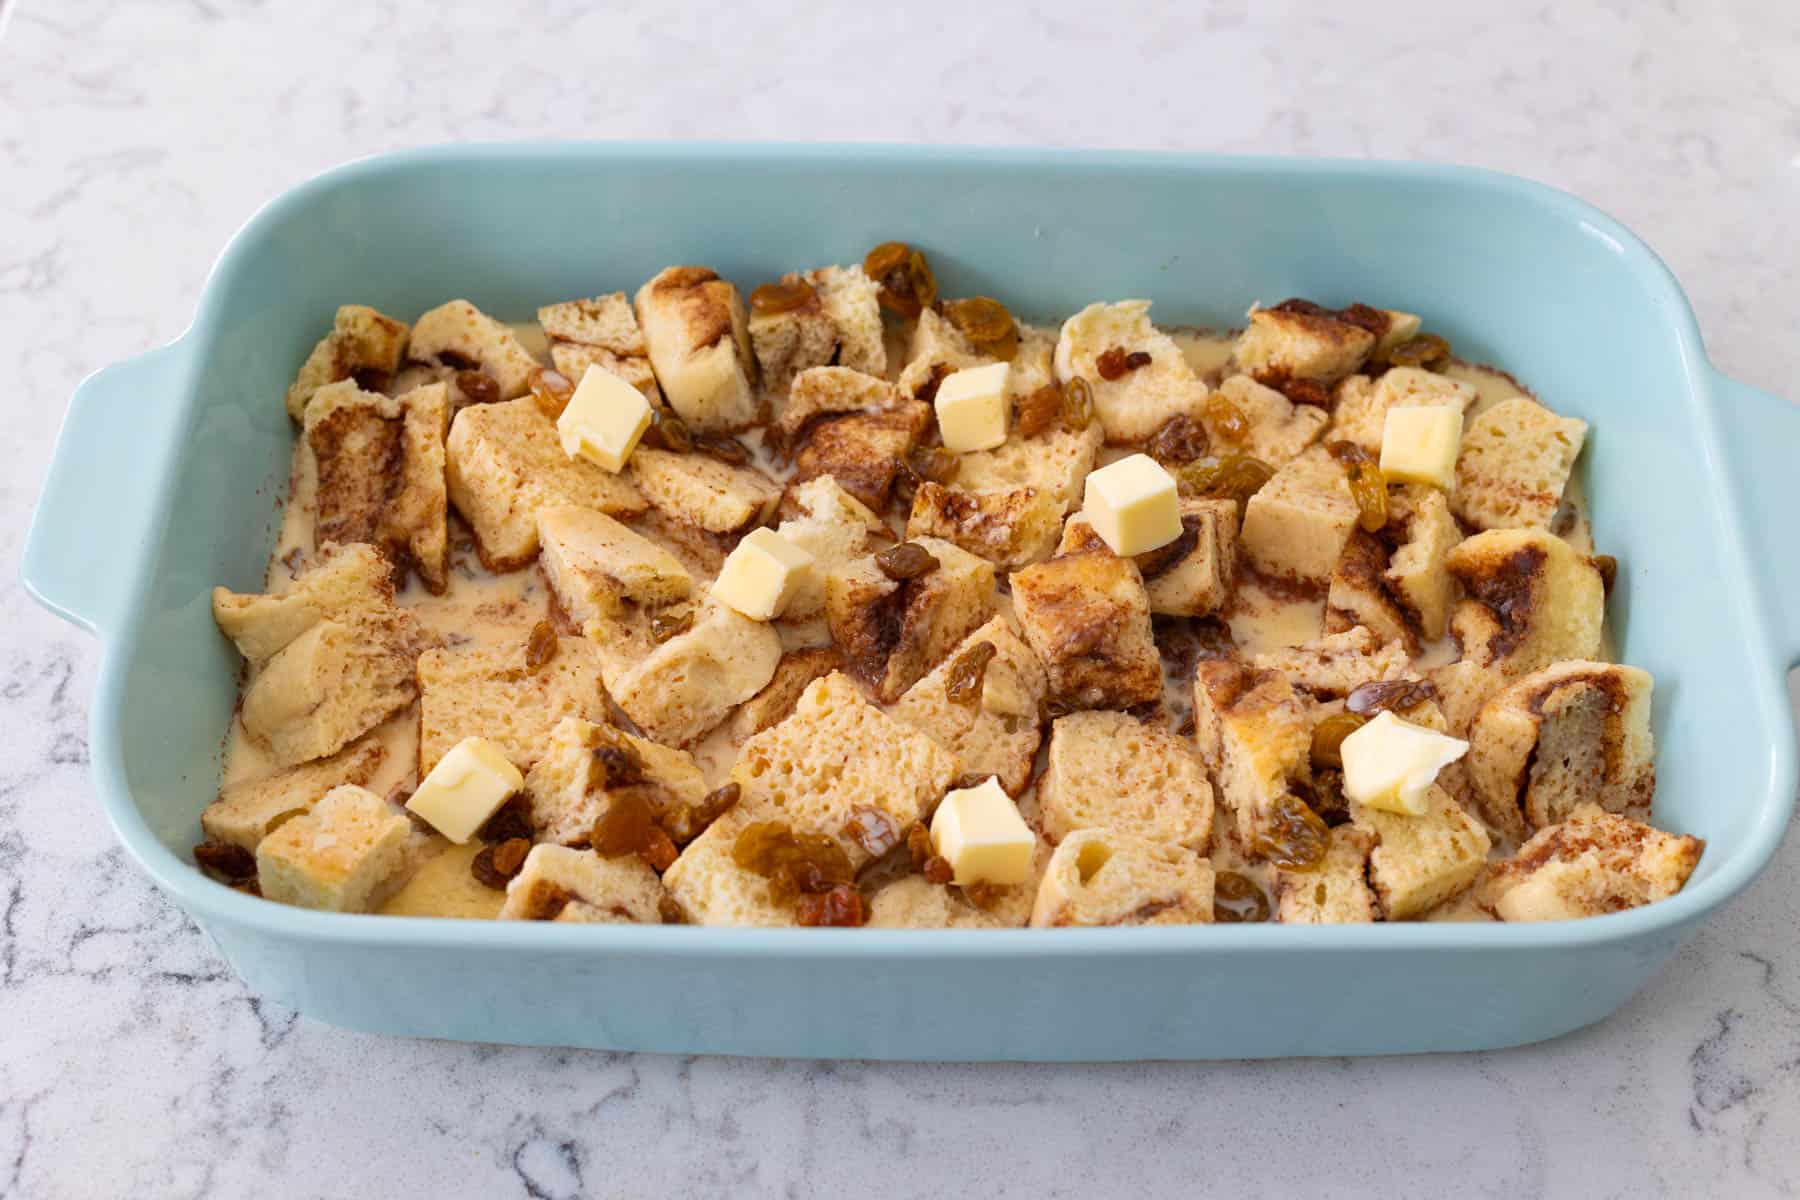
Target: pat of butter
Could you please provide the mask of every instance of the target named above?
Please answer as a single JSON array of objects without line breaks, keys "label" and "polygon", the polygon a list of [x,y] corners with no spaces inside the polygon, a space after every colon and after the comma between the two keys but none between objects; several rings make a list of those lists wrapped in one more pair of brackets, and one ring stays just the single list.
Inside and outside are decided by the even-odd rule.
[{"label": "pat of butter", "polygon": [[712,594],[729,607],[750,619],[768,621],[781,614],[815,569],[813,556],[775,531],[767,528],[758,528],[745,536],[727,558],[712,589]]},{"label": "pat of butter", "polygon": [[1006,441],[1010,404],[1006,391],[1009,364],[1003,362],[956,371],[943,379],[936,394],[935,407],[938,426],[945,448],[958,453],[986,450],[1000,446]]},{"label": "pat of butter", "polygon": [[1442,405],[1404,405],[1389,408],[1386,414],[1380,456],[1380,469],[1388,481],[1427,484],[1448,490],[1453,486],[1463,424],[1461,404]]},{"label": "pat of butter", "polygon": [[465,844],[507,800],[522,788],[524,780],[519,770],[493,742],[476,736],[462,739],[441,758],[405,805],[454,843]]},{"label": "pat of butter", "polygon": [[1349,798],[1374,809],[1410,815],[1423,815],[1427,810],[1426,795],[1442,768],[1460,759],[1470,749],[1467,742],[1401,720],[1385,710],[1345,738],[1341,745],[1345,793]]},{"label": "pat of butter", "polygon": [[597,365],[588,366],[557,423],[560,441],[566,454],[592,462],[610,472],[619,473],[652,420],[651,407],[641,392],[621,377]]},{"label": "pat of butter", "polygon": [[1087,475],[1083,511],[1091,528],[1118,556],[1129,557],[1148,552],[1177,539],[1182,532],[1176,481],[1153,459],[1142,453],[1127,457]]},{"label": "pat of butter", "polygon": [[929,828],[934,850],[951,864],[957,885],[980,883],[1011,886],[1030,880],[1035,836],[995,777],[991,777],[977,787],[950,791],[937,809]]}]

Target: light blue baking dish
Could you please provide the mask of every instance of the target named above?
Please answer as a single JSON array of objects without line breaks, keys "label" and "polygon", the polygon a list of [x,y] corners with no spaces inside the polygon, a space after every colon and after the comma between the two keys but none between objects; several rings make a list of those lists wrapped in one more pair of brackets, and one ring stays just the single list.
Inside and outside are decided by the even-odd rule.
[{"label": "light blue baking dish", "polygon": [[[1796,759],[1782,675],[1800,650],[1800,565],[1791,530],[1800,508],[1800,410],[1719,375],[1706,360],[1689,306],[1668,271],[1631,233],[1572,197],[1507,177],[1442,166],[970,149],[538,144],[430,149],[355,163],[290,191],[253,218],[217,263],[193,325],[177,342],[91,376],[75,394],[24,555],[24,583],[49,608],[100,636],[105,652],[90,725],[93,772],[105,810],[132,857],[192,914],[254,991],[322,1020],[363,1030],[461,1039],[685,1052],[872,1058],[1070,1060],[1360,1054],[1486,1048],[1544,1039],[1604,1018],[1644,984],[1697,924],[1763,868],[1787,825]],[[299,360],[347,300],[410,316],[453,295],[516,318],[543,302],[633,286],[670,262],[702,262],[746,286],[798,265],[851,260],[890,237],[925,246],[949,295],[996,294],[1026,315],[1052,318],[1094,298],[1150,297],[1164,323],[1234,324],[1249,298],[1375,302],[1421,312],[1468,357],[1509,367],[1556,407],[1593,423],[1584,465],[1599,544],[1623,564],[1610,611],[1622,657],[1656,674],[1657,822],[1708,840],[1699,871],[1676,899],[1618,916],[1547,926],[1214,927],[969,933],[553,926],[326,915],[259,902],[206,880],[188,861],[200,810],[214,790],[239,664],[208,615],[211,585],[256,586],[277,524],[293,432],[279,399]]]}]

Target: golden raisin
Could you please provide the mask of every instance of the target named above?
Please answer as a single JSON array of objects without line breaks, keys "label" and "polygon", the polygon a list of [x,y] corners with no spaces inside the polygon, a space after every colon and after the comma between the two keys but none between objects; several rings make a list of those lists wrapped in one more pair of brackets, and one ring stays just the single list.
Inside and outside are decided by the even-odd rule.
[{"label": "golden raisin", "polygon": [[940,855],[933,855],[924,864],[923,873],[928,882],[941,885],[948,885],[954,879],[954,870],[948,860]]},{"label": "golden raisin", "polygon": [[1252,456],[1232,454],[1224,457],[1214,464],[1190,464],[1179,468],[1176,474],[1179,489],[1184,496],[1238,500],[1240,512],[1251,497],[1274,476],[1273,468]]},{"label": "golden raisin", "polygon": [[649,622],[652,640],[657,644],[661,644],[691,629],[694,622],[694,611],[689,607],[683,606],[678,608],[657,610],[651,614]]},{"label": "golden raisin", "polygon": [[796,911],[798,924],[805,927],[860,927],[867,919],[862,898],[857,890],[847,884],[838,884],[821,894],[804,895],[800,897]]},{"label": "golden raisin", "polygon": [[1248,436],[1251,430],[1251,423],[1239,407],[1221,393],[1215,392],[1208,396],[1203,405],[1202,418],[1220,438],[1235,443],[1242,443]]},{"label": "golden raisin", "polygon": [[590,835],[590,847],[603,858],[616,858],[645,852],[652,844],[652,830],[660,833],[655,824],[656,813],[645,794],[638,789],[628,788],[614,794],[606,810],[596,821]]},{"label": "golden raisin", "polygon": [[721,434],[703,433],[691,435],[692,448],[728,465],[739,466],[746,465],[750,460],[750,451],[734,438]]},{"label": "golden raisin", "polygon": [[876,555],[877,566],[888,578],[899,581],[917,579],[937,569],[940,563],[928,550],[914,542],[900,542]]},{"label": "golden raisin", "polygon": [[816,300],[817,292],[811,284],[797,276],[788,276],[778,282],[762,284],[752,291],[750,298],[750,307],[759,314],[770,315],[792,312],[808,305]]},{"label": "golden raisin", "polygon": [[694,440],[685,422],[673,412],[664,410],[656,412],[652,426],[645,433],[645,440],[654,448],[659,448],[678,453],[686,453],[694,448]]},{"label": "golden raisin", "polygon": [[922,253],[902,242],[889,242],[879,245],[870,251],[864,262],[865,273],[879,285],[878,299],[882,306],[905,318],[916,318],[924,308],[932,306],[937,300],[937,283]]},{"label": "golden raisin", "polygon": [[1263,890],[1248,876],[1234,871],[1220,871],[1214,877],[1214,920],[1218,923],[1255,923],[1268,921],[1271,911],[1270,904]]},{"label": "golden raisin", "polygon": [[548,619],[535,624],[527,640],[525,654],[525,666],[528,671],[536,671],[554,659],[560,644],[556,630]]},{"label": "golden raisin", "polygon": [[646,863],[659,873],[666,871],[675,861],[678,856],[677,849],[668,834],[661,827],[652,826],[646,838],[646,842],[640,853]]},{"label": "golden raisin", "polygon": [[1424,679],[1396,679],[1372,681],[1361,685],[1350,692],[1346,700],[1346,707],[1350,714],[1368,717],[1384,710],[1398,712],[1437,698],[1438,692],[1434,684]]},{"label": "golden raisin", "polygon": [[732,781],[707,794],[697,806],[679,805],[664,814],[663,826],[677,843],[683,844],[690,841],[721,816],[736,805],[741,795],[741,786]]},{"label": "golden raisin", "polygon": [[1328,410],[1332,408],[1331,393],[1318,381],[1300,378],[1290,378],[1281,382],[1279,389],[1290,402],[1297,405],[1304,405]]},{"label": "golden raisin", "polygon": [[574,392],[574,384],[565,376],[554,368],[538,367],[532,370],[528,377],[529,388],[540,409],[553,419],[561,416]]},{"label": "golden raisin", "polygon": [[659,916],[663,924],[687,924],[687,915],[681,906],[672,896],[665,895],[659,898]]},{"label": "golden raisin", "polygon": [[491,377],[479,370],[460,370],[454,377],[454,382],[457,388],[471,404],[487,404],[497,402],[500,398],[500,390],[497,382]]},{"label": "golden raisin", "polygon": [[913,822],[906,831],[905,842],[914,871],[923,871],[934,853],[929,832],[926,826],[919,822]]},{"label": "golden raisin", "polygon": [[1267,828],[1252,839],[1250,848],[1253,856],[1286,870],[1305,871],[1315,869],[1322,863],[1329,843],[1329,830],[1320,817],[1296,795],[1288,791],[1275,799],[1266,820]]},{"label": "golden raisin", "polygon": [[1014,423],[1018,433],[1023,437],[1034,437],[1049,430],[1058,420],[1062,413],[1063,401],[1063,391],[1054,382],[1038,388],[1028,395],[1016,397]]},{"label": "golden raisin", "polygon": [[594,756],[601,772],[598,786],[607,789],[630,787],[645,782],[645,766],[637,751],[629,744],[620,740],[604,742],[594,748]]},{"label": "golden raisin", "polygon": [[209,875],[224,881],[231,882],[255,876],[257,872],[254,854],[237,844],[214,839],[196,845],[193,852],[196,864]]},{"label": "golden raisin", "polygon": [[844,828],[844,835],[857,843],[873,858],[880,858],[900,843],[902,835],[899,829],[888,815],[879,809],[871,806],[857,806],[853,811]]},{"label": "golden raisin", "polygon": [[835,839],[821,834],[798,834],[781,822],[754,822],[741,831],[733,846],[733,858],[738,865],[769,880],[771,896],[783,903],[800,894],[820,894],[836,885],[853,883],[854,869],[847,854]]},{"label": "golden raisin", "polygon": [[1387,355],[1388,364],[1395,366],[1412,366],[1430,369],[1443,364],[1451,357],[1451,347],[1447,340],[1437,334],[1423,333],[1392,348]]},{"label": "golden raisin", "polygon": [[498,843],[518,838],[530,839],[534,830],[530,818],[530,800],[522,793],[514,796],[501,806],[481,827],[477,835],[483,842]]},{"label": "golden raisin", "polygon": [[1084,379],[1078,376],[1071,379],[1064,385],[1062,403],[1062,417],[1064,425],[1071,431],[1085,430],[1092,422],[1094,415],[1094,406],[1091,385]]},{"label": "golden raisin", "polygon": [[1019,339],[1017,323],[1003,304],[989,297],[976,297],[946,302],[943,306],[944,315],[969,341],[976,350],[985,355],[1004,361],[1011,361],[1016,355]]},{"label": "golden raisin", "polygon": [[1151,437],[1148,448],[1150,455],[1162,464],[1184,464],[1203,458],[1208,452],[1208,442],[1204,429],[1187,414],[1176,414],[1163,424]]},{"label": "golden raisin", "polygon": [[1386,481],[1373,457],[1359,443],[1339,441],[1328,445],[1329,452],[1345,468],[1348,485],[1359,510],[1359,522],[1362,529],[1372,534],[1384,527],[1388,518],[1388,505]]},{"label": "golden raisin", "polygon": [[921,446],[914,449],[908,457],[909,470],[919,479],[945,485],[952,483],[960,471],[961,459],[959,455],[940,446]]},{"label": "golden raisin", "polygon": [[946,697],[953,703],[967,707],[976,704],[981,696],[987,666],[997,653],[996,647],[990,642],[984,640],[971,647],[954,661],[947,674]]},{"label": "golden raisin", "polygon": [[1344,739],[1367,722],[1367,718],[1358,714],[1345,712],[1334,714],[1324,719],[1313,731],[1310,755],[1313,766],[1333,768],[1342,766],[1341,746]]},{"label": "golden raisin", "polygon": [[527,838],[515,837],[494,845],[492,863],[496,872],[509,878],[516,875],[521,868],[532,844]]}]

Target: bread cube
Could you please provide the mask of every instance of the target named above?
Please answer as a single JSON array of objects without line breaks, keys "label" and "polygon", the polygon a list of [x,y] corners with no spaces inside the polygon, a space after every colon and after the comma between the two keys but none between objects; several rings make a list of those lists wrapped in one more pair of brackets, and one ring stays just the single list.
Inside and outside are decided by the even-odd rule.
[{"label": "bread cube", "polygon": [[995,359],[979,351],[951,322],[935,309],[927,308],[920,313],[911,336],[906,358],[897,380],[898,391],[908,399],[930,402],[943,378],[956,371],[994,363]]},{"label": "bread cube", "polygon": [[[1198,421],[1209,390],[1195,374],[1173,340],[1153,326],[1148,316],[1150,301],[1130,300],[1111,304],[1093,303],[1068,319],[1062,327],[1054,356],[1056,375],[1063,383],[1080,376],[1092,388],[1095,413],[1109,443],[1136,443],[1148,438],[1172,417],[1183,414]],[[1099,359],[1116,351],[1125,356],[1148,354],[1149,361],[1109,380],[1100,370]]]},{"label": "bread cube", "polygon": [[1382,580],[1423,641],[1436,641],[1446,635],[1455,586],[1447,566],[1450,553],[1463,538],[1443,493],[1434,488],[1412,485],[1389,490],[1389,507],[1394,540]]},{"label": "bread cube", "polygon": [[560,607],[578,627],[585,628],[589,623],[621,616],[630,607],[653,609],[691,600],[696,590],[693,577],[669,551],[603,513],[579,507],[559,506],[539,511],[540,564]]},{"label": "bread cube", "polygon": [[1523,676],[1486,702],[1472,724],[1467,767],[1481,815],[1496,829],[1512,839],[1562,821],[1578,806],[1591,803],[1609,812],[1647,815],[1655,787],[1654,738],[1650,727],[1653,680],[1647,672],[1630,666],[1588,661],[1564,661]]},{"label": "bread cube", "polygon": [[1007,372],[1006,391],[1016,412],[1021,400],[1047,387],[1061,389],[1055,373],[1054,354],[1061,330],[1017,322],[1019,340]]},{"label": "bread cube", "polygon": [[1478,529],[1547,529],[1559,505],[1588,430],[1586,421],[1561,417],[1530,398],[1514,397],[1489,407],[1468,422],[1456,466],[1456,484],[1450,500],[1456,514],[1465,523]]},{"label": "bread cube", "polygon": [[810,368],[834,365],[878,376],[886,373],[887,361],[883,326],[877,298],[879,289],[858,264],[847,267],[832,266],[783,276],[780,283],[789,286],[804,284],[812,289],[812,298],[797,308],[775,313],[751,312],[747,323],[751,343],[767,392],[775,397],[787,396],[797,375]]},{"label": "bread cube", "polygon": [[1247,559],[1254,568],[1267,576],[1300,583],[1326,584],[1358,522],[1359,511],[1342,468],[1323,447],[1313,447],[1279,469],[1271,480],[1251,497],[1246,508],[1240,538]]},{"label": "bread cube", "polygon": [[791,444],[817,419],[848,414],[870,412],[898,407],[902,400],[895,385],[878,376],[841,365],[811,367],[796,374],[770,430],[780,444]]},{"label": "bread cube", "polygon": [[1081,502],[1087,475],[1092,471],[1103,434],[1098,421],[1082,431],[1070,431],[1059,428],[1027,439],[1015,430],[1007,442],[996,449],[962,455],[954,485],[967,492],[1006,492],[1028,487],[1050,496],[1064,515]]},{"label": "bread cube", "polygon": [[647,347],[628,298],[621,291],[593,298],[570,301],[539,308],[537,320],[549,339],[550,354],[556,369],[574,383],[580,381],[589,366],[598,365],[623,379],[641,391],[654,408],[662,406],[662,396],[647,356]]},{"label": "bread cube", "polygon": [[664,873],[661,881],[692,924],[739,927],[783,927],[798,924],[793,903],[778,903],[770,893],[769,880],[736,863],[733,854],[736,839],[749,822],[739,814],[740,805],[722,816],[683,848],[677,859]]},{"label": "bread cube", "polygon": [[870,684],[883,703],[892,703],[996,611],[994,566],[942,539],[926,537],[913,541],[937,559],[938,567],[915,579],[896,581],[883,574],[873,554],[826,572],[825,611],[832,638],[844,655],[847,668]]},{"label": "bread cube", "polygon": [[1270,832],[1269,822],[1276,801],[1290,790],[1293,781],[1310,775],[1311,724],[1290,680],[1281,671],[1252,667],[1226,658],[1198,662],[1194,688],[1195,737],[1199,752],[1216,785],[1215,797],[1231,818],[1228,828],[1238,853],[1245,855]]},{"label": "bread cube", "polygon": [[1352,823],[1378,839],[1369,856],[1368,875],[1385,919],[1392,921],[1413,919],[1464,891],[1480,873],[1492,844],[1488,833],[1440,786],[1433,785],[1426,794],[1427,810],[1423,815],[1396,814],[1351,802]]},{"label": "bread cube", "polygon": [[711,533],[738,533],[765,522],[774,512],[782,488],[754,467],[732,465],[701,452],[677,453],[640,447],[631,458],[632,478],[649,503],[674,520],[683,521]]},{"label": "bread cube", "polygon": [[1367,627],[1357,626],[1345,631],[1328,634],[1302,644],[1263,651],[1251,656],[1250,663],[1255,669],[1280,671],[1293,687],[1317,699],[1341,699],[1365,683],[1403,678],[1412,675],[1411,662],[1403,646],[1392,640],[1384,641]]},{"label": "bread cube", "polygon": [[794,511],[776,529],[785,540],[811,555],[815,566],[791,600],[786,611],[787,619],[802,620],[819,615],[825,604],[825,580],[829,572],[869,553],[878,541],[891,536],[882,520],[829,476],[820,476],[787,491],[787,502]]},{"label": "bread cube", "polygon": [[333,756],[225,786],[201,814],[201,825],[207,839],[229,843],[254,852],[260,841],[289,818],[309,810],[322,796],[340,785],[366,785],[380,766],[386,753],[378,737],[364,737]]},{"label": "bread cube", "polygon": [[624,924],[662,924],[670,899],[653,869],[637,854],[607,859],[589,850],[554,844],[539,844],[532,848],[518,874],[508,883],[505,900],[497,917],[502,920],[547,920],[577,923]]},{"label": "bread cube", "polygon": [[1213,922],[1213,868],[1210,862],[1182,846],[1164,844],[1106,829],[1081,829],[1069,835],[1055,848],[1040,884],[1029,923],[1034,927],[1200,924]]},{"label": "bread cube", "polygon": [[417,693],[412,670],[417,648],[404,634],[405,623],[354,625],[326,619],[312,626],[267,660],[252,677],[243,695],[239,716],[248,737],[269,754],[277,766],[286,767],[331,755],[411,703]]},{"label": "bread cube", "polygon": [[847,415],[818,423],[796,456],[794,483],[801,483],[823,476],[831,476],[865,506],[878,513],[885,509],[893,483],[932,417],[929,404],[914,402],[889,409]]},{"label": "bread cube", "polygon": [[789,716],[804,690],[812,682],[842,668],[842,655],[833,645],[787,651],[783,656],[769,682],[751,698],[740,705],[731,718],[730,735],[732,743],[740,745],[751,736],[775,725]]},{"label": "bread cube", "polygon": [[732,432],[746,428],[762,418],[762,406],[754,388],[755,370],[744,306],[736,288],[705,267],[681,266],[667,268],[648,281],[636,294],[636,308],[652,367],[670,406],[695,431]]},{"label": "bread cube", "polygon": [[703,602],[690,629],[656,646],[643,661],[622,674],[612,689],[614,700],[649,738],[670,745],[688,746],[721,722],[735,706],[752,697],[770,681],[783,654],[780,636],[772,626],[743,616],[715,600]]},{"label": "bread cube", "polygon": [[[1010,794],[1018,795],[1028,782],[1040,739],[1038,712],[1048,684],[1044,671],[1034,654],[1001,616],[995,616],[963,639],[932,671],[910,686],[888,712],[894,719],[927,735],[956,758],[957,778],[966,781],[993,775]],[[981,690],[970,702],[950,699],[949,685],[965,655],[984,642],[995,650],[982,673]]]},{"label": "bread cube", "polygon": [[410,331],[407,325],[364,305],[344,305],[337,310],[332,331],[315,345],[287,392],[285,405],[292,420],[302,422],[306,407],[319,388],[331,383],[359,378],[378,388],[401,367]]},{"label": "bread cube", "polygon": [[869,900],[867,928],[938,929],[991,929],[1024,927],[1029,920],[1034,902],[1054,848],[1041,836],[1034,847],[1031,878],[1025,883],[1007,886],[988,886],[971,892],[955,885],[933,883],[918,873],[905,874],[878,887]]},{"label": "bread cube", "polygon": [[260,841],[255,854],[262,897],[281,903],[324,911],[369,912],[402,884],[408,863],[407,844],[413,827],[408,819],[379,796],[357,785],[341,785],[328,792],[307,811],[290,818]]},{"label": "bread cube", "polygon": [[[1185,498],[1178,501],[1183,533],[1176,541],[1133,558],[1143,579],[1151,613],[1185,616],[1204,616],[1221,610],[1230,599],[1236,576],[1237,505],[1235,501]],[[1094,550],[1110,552],[1083,513],[1075,513],[1065,524],[1056,553],[1062,555]]]},{"label": "bread cube", "polygon": [[455,649],[430,650],[419,656],[417,670],[420,707],[419,775],[424,778],[448,750],[467,736],[491,740],[520,771],[529,771],[546,750],[551,732],[565,716],[604,723],[606,708],[597,652],[586,639],[561,637],[551,658],[535,668],[528,665],[525,640]]},{"label": "bread cube", "polygon": [[212,597],[214,621],[253,666],[264,662],[313,626],[328,619],[352,626],[411,621],[396,608],[391,564],[373,545],[351,544],[328,548],[311,567],[300,574],[285,589],[272,594],[234,593],[222,587],[215,588]]},{"label": "bread cube", "polygon": [[1211,444],[1219,450],[1247,454],[1277,468],[1292,460],[1320,438],[1331,418],[1325,409],[1316,406],[1295,404],[1281,392],[1258,382],[1249,375],[1234,375],[1221,382],[1217,392],[1249,423],[1249,433],[1240,439],[1229,435],[1209,407],[1202,410],[1201,423]]},{"label": "bread cube", "polygon": [[1391,367],[1373,382],[1362,376],[1362,386],[1340,388],[1326,440],[1354,442],[1374,457],[1380,455],[1388,410],[1396,407],[1456,405],[1466,414],[1476,398],[1475,386],[1438,373],[1415,367]]},{"label": "bread cube", "polygon": [[1191,745],[1163,728],[1118,712],[1081,712],[1058,718],[1052,727],[1046,771],[1037,791],[1044,834],[1058,843],[1079,829],[1096,829],[1184,846],[1202,855],[1208,851],[1212,837],[1213,790]]},{"label": "bread cube", "polygon": [[1593,805],[1579,805],[1560,823],[1540,830],[1514,856],[1496,865],[1477,891],[1483,906],[1504,921],[1566,920],[1623,911],[1672,896],[1680,891],[1696,866],[1705,846],[1701,839],[1667,833]]},{"label": "bread cube", "polygon": [[[596,821],[608,810],[615,796],[628,789],[647,799],[659,815],[676,806],[698,807],[708,793],[705,778],[691,754],[588,720],[569,716],[550,731],[540,757],[525,778],[523,791],[538,840],[569,845],[584,845]],[[621,778],[610,772],[595,752],[605,750],[621,752],[641,765],[641,778]]]},{"label": "bread cube", "polygon": [[906,531],[908,538],[940,537],[1009,571],[1049,556],[1056,546],[1063,514],[1060,503],[1051,495],[1030,487],[1001,491],[971,492],[926,481],[916,489]]},{"label": "bread cube", "polygon": [[1604,584],[1597,568],[1560,538],[1541,530],[1493,530],[1465,539],[1446,555],[1445,567],[1469,595],[1453,611],[1450,630],[1461,646],[1465,658],[1516,678],[1558,661],[1572,659],[1591,660],[1599,657],[1604,613]]},{"label": "bread cube", "polygon": [[617,515],[640,514],[648,504],[631,481],[584,460],[570,458],[562,449],[554,423],[530,397],[521,400],[467,407],[455,416],[447,444],[447,481],[450,500],[472,529],[482,564],[493,573],[505,573],[529,565],[538,552],[537,514],[544,508],[570,505]]},{"label": "bread cube", "polygon": [[414,324],[408,358],[455,367],[477,367],[496,381],[500,400],[510,400],[527,394],[531,372],[540,365],[507,325],[485,314],[468,301],[459,298],[424,313]]},{"label": "bread cube", "polygon": [[1276,920],[1282,923],[1315,924],[1372,923],[1377,915],[1375,897],[1366,878],[1370,854],[1377,841],[1372,833],[1353,825],[1341,825],[1332,830],[1324,861],[1313,871],[1274,870]]},{"label": "bread cube", "polygon": [[1381,640],[1401,643],[1410,655],[1422,652],[1421,619],[1388,587],[1389,550],[1381,539],[1359,528],[1354,529],[1330,577],[1322,628],[1329,633],[1338,633],[1360,626],[1370,628]]},{"label": "bread cube", "polygon": [[1234,356],[1238,366],[1266,384],[1288,379],[1303,379],[1329,385],[1359,369],[1377,342],[1374,333],[1325,314],[1283,307],[1269,309],[1253,308],[1248,315],[1248,325],[1236,344]]},{"label": "bread cube", "polygon": [[1136,564],[1107,552],[1091,551],[1059,557],[1024,568],[1011,576],[1014,607],[1025,638],[1048,670],[1050,697],[1073,708],[1123,708],[1159,701],[1163,690],[1162,662],[1152,637],[1148,597]]}]

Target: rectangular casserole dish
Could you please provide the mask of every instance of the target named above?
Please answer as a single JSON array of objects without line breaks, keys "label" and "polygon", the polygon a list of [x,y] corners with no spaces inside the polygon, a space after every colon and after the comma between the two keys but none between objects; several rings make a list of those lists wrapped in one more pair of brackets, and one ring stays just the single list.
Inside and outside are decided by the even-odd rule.
[{"label": "rectangular casserole dish", "polygon": [[[362,1030],[459,1039],[677,1052],[907,1059],[1072,1060],[1362,1054],[1488,1048],[1544,1039],[1604,1018],[1643,985],[1702,918],[1745,886],[1773,854],[1793,802],[1796,760],[1783,676],[1800,648],[1800,561],[1784,523],[1800,510],[1800,411],[1715,372],[1679,287],[1646,246],[1604,215],[1565,195],[1508,177],[1443,166],[971,149],[668,145],[530,144],[433,148],[347,165],[287,193],[249,221],[214,268],[194,324],[177,342],[91,376],[74,396],[24,554],[24,583],[49,608],[100,636],[105,650],[90,723],[93,776],[110,821],[133,858],[204,927],[251,990],[321,1020]],[[1060,931],[918,932],[512,924],[335,915],[275,906],[208,881],[189,862],[235,697],[239,660],[210,620],[210,587],[256,588],[277,526],[294,432],[278,398],[339,303],[360,302],[407,317],[456,295],[511,320],[548,301],[635,286],[665,264],[703,262],[747,288],[790,268],[852,260],[889,237],[925,247],[948,295],[995,294],[1028,318],[1056,318],[1095,298],[1149,297],[1162,324],[1237,325],[1248,297],[1374,302],[1419,312],[1466,357],[1511,369],[1556,409],[1593,423],[1582,466],[1599,546],[1623,564],[1609,610],[1618,656],[1656,675],[1657,825],[1708,840],[1694,878],[1677,898],[1619,915],[1554,925],[1204,926]]]}]

